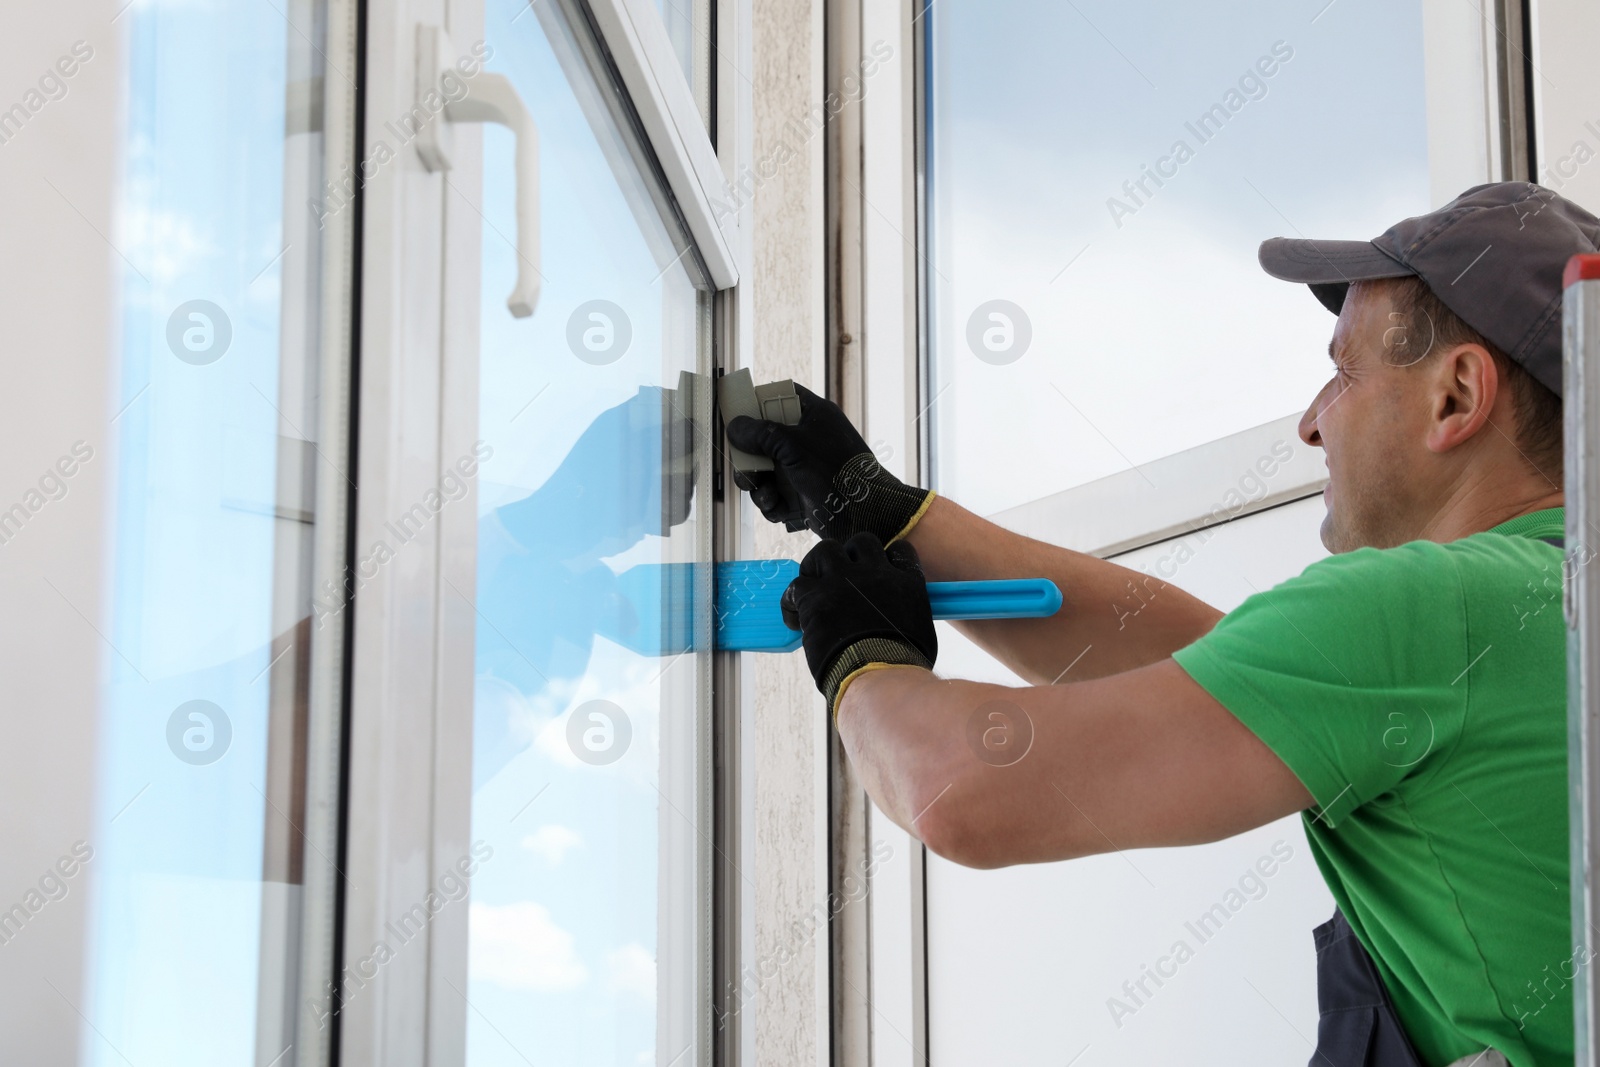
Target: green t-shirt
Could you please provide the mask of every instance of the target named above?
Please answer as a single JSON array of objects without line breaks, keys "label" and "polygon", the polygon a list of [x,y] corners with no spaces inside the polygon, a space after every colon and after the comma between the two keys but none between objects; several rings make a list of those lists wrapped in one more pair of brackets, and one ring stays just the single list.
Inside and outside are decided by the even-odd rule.
[{"label": "green t-shirt", "polygon": [[1374,959],[1404,1025],[1425,1064],[1443,1064],[1491,1046],[1517,1067],[1573,1062],[1572,978],[1589,961],[1576,951],[1570,932],[1565,633],[1561,598],[1563,550],[1541,539],[1564,535],[1564,510],[1537,511],[1451,543],[1415,542],[1384,550],[1363,548],[1315,562],[1300,575],[1249,599],[1174,658],[1187,673],[1269,746],[1300,779],[1317,803],[1302,816],[1310,847],[1338,905]]}]

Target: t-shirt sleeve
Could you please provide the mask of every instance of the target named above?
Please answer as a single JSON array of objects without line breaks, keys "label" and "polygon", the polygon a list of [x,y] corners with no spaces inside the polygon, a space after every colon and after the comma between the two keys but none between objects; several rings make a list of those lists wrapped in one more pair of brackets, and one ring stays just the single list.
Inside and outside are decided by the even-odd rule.
[{"label": "t-shirt sleeve", "polygon": [[1447,756],[1463,724],[1468,688],[1445,675],[1470,659],[1462,584],[1453,559],[1441,545],[1416,541],[1390,550],[1360,549],[1317,561],[1300,575],[1252,597],[1220,621],[1211,632],[1173,655],[1179,666],[1273,750],[1309,790],[1329,827],[1411,775],[1424,773]]}]

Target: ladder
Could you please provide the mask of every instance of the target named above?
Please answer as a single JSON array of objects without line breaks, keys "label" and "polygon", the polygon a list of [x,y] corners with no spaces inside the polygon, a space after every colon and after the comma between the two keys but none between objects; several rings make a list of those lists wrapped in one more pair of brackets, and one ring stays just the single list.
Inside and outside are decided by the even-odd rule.
[{"label": "ladder", "polygon": [[1594,1066],[1600,1047],[1600,985],[1592,974],[1600,944],[1600,830],[1600,570],[1591,565],[1600,542],[1600,255],[1582,254],[1571,257],[1564,273],[1563,368],[1566,526],[1564,576],[1568,653],[1569,794],[1575,1026],[1575,1063]]}]

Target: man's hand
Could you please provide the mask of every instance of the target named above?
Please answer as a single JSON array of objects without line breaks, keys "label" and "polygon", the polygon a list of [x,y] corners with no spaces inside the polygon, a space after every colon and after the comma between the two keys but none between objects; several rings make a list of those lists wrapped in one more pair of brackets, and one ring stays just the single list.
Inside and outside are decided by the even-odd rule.
[{"label": "man's hand", "polygon": [[[802,416],[796,426],[745,417],[734,418],[727,426],[728,439],[738,448],[770,457],[778,469],[770,474],[734,475],[739,488],[749,491],[753,501],[770,522],[784,522],[791,531],[805,527],[822,537],[844,540],[861,531],[874,533],[882,543],[891,545],[906,535],[920,518],[934,495],[931,491],[906,485],[883,469],[868,446],[838,406],[797,384]],[[795,501],[786,500],[781,482],[792,488]]]},{"label": "man's hand", "polygon": [[823,540],[801,562],[799,575],[785,591],[780,604],[786,624],[801,631],[808,665],[833,714],[846,684],[862,671],[883,666],[913,666],[930,670],[937,656],[937,639],[925,582],[914,548],[902,541],[885,550],[880,540],[872,533],[858,533],[846,542]]}]

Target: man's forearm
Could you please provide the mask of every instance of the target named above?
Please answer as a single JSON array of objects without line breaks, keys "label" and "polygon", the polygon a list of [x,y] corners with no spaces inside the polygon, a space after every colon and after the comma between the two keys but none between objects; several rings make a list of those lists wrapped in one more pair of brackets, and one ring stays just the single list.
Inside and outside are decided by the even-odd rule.
[{"label": "man's forearm", "polygon": [[966,681],[940,679],[928,671],[908,666],[863,673],[846,689],[840,703],[837,724],[843,746],[869,797],[895,823],[949,859],[949,843],[941,839],[939,828],[945,826],[946,809],[933,810],[937,802],[963,803],[972,800],[965,780],[976,762],[972,752],[961,743],[965,725],[958,710],[978,706],[987,694],[999,695],[1008,692],[1004,687]]},{"label": "man's forearm", "polygon": [[1106,851],[1105,835],[1067,798],[1075,794],[1083,801],[1084,768],[1118,752],[1116,745],[1101,753],[1090,732],[1081,745],[1061,745],[1062,735],[1094,709],[1067,705],[1066,698],[1082,693],[1084,686],[1012,687],[939,677],[921,668],[897,667],[864,673],[847,687],[839,703],[837,726],[841,742],[868,795],[890,819],[944,858],[969,867],[988,868],[1023,862],[1047,862]]},{"label": "man's forearm", "polygon": [[1100,677],[1159,661],[1208,632],[1223,614],[1180,589],[1136,570],[1009,532],[939,496],[907,537],[917,550],[929,581],[952,581],[1043,576],[1056,582],[1063,595],[1063,608],[1050,618],[1022,620],[976,620],[956,623],[957,628],[1029,682],[1043,684]]}]

